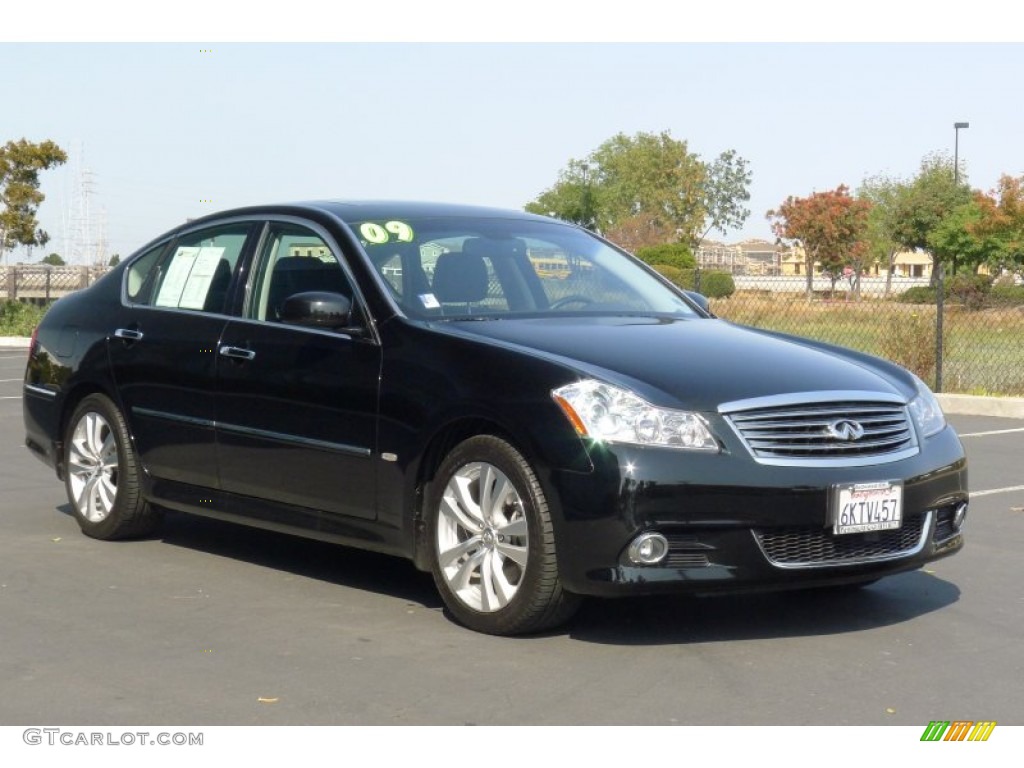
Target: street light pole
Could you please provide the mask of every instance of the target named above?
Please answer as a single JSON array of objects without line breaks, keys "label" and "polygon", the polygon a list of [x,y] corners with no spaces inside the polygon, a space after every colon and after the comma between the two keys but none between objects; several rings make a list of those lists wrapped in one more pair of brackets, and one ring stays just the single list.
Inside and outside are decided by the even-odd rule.
[{"label": "street light pole", "polygon": [[591,219],[590,210],[590,191],[588,175],[589,167],[589,163],[581,163],[581,167],[583,182],[582,205],[582,216],[583,220],[582,224],[587,230],[594,230],[594,223]]},{"label": "street light pole", "polygon": [[[944,272],[941,258],[937,258],[935,266],[937,271],[936,304],[937,308],[936,329],[936,361],[935,392],[941,392],[943,387],[943,327],[944,305]],[[969,128],[969,122],[954,122],[954,191],[959,187],[959,159],[958,154],[959,130]]]}]

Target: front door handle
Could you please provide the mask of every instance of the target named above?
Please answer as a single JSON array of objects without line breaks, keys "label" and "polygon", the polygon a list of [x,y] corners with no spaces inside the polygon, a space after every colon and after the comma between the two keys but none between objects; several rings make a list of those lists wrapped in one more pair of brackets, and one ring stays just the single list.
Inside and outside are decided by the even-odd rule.
[{"label": "front door handle", "polygon": [[143,333],[136,329],[117,328],[114,333],[115,337],[123,340],[133,342],[140,341],[143,337]]},{"label": "front door handle", "polygon": [[255,357],[255,352],[251,350],[243,348],[226,345],[221,345],[218,352],[223,356],[238,359],[252,361]]}]

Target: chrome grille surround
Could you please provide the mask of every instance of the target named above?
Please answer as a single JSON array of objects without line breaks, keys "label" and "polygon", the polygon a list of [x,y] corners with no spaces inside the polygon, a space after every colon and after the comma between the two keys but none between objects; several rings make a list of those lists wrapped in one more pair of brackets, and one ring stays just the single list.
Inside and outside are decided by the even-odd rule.
[{"label": "chrome grille surround", "polygon": [[[901,397],[884,393],[855,391],[824,391],[791,394],[731,402],[720,405],[718,410],[757,462],[777,466],[859,466],[889,463],[917,455],[919,447],[909,410]],[[864,434],[854,439],[842,439],[857,431],[843,426],[851,423],[862,429]]]},{"label": "chrome grille surround", "polygon": [[917,554],[923,549],[932,527],[933,510],[908,518],[900,529],[856,534],[834,535],[830,529],[811,526],[786,527],[777,529],[753,530],[755,540],[769,562],[779,568],[812,568],[862,564],[896,559]]}]

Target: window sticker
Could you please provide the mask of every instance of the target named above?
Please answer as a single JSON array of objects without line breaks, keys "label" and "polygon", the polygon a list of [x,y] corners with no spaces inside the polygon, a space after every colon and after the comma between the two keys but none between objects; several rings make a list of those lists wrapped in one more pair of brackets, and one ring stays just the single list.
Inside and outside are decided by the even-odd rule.
[{"label": "window sticker", "polygon": [[176,251],[161,285],[160,290],[155,302],[155,306],[166,307],[177,307],[184,287],[197,255],[200,249],[195,247],[179,247]]},{"label": "window sticker", "polygon": [[440,307],[440,304],[433,293],[428,293],[419,295],[419,298],[425,309],[436,309]]},{"label": "window sticker", "polygon": [[155,302],[155,306],[194,309],[203,309],[216,268],[224,252],[224,247],[183,247],[178,248],[174,255]]},{"label": "window sticker", "polygon": [[409,224],[399,221],[388,221],[382,224],[373,222],[365,222],[360,225],[360,234],[368,243],[377,245],[387,243],[393,240],[400,242],[411,242],[414,238],[413,228]]}]

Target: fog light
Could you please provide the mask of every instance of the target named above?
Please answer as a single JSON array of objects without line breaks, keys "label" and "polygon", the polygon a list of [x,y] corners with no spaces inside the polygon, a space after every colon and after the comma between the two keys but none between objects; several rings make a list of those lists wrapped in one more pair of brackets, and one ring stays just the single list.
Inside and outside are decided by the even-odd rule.
[{"label": "fog light", "polygon": [[640,534],[630,545],[628,551],[628,557],[631,562],[643,565],[650,565],[655,564],[664,559],[668,552],[668,543],[665,537],[659,533],[653,532]]},{"label": "fog light", "polygon": [[965,501],[956,508],[953,519],[953,527],[958,533],[964,524],[968,508],[968,504]]}]

